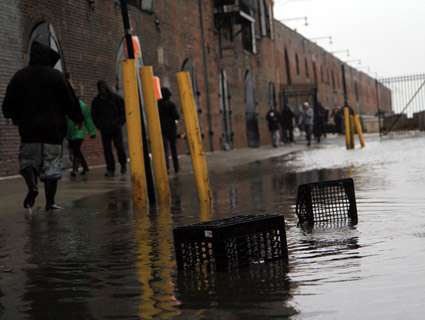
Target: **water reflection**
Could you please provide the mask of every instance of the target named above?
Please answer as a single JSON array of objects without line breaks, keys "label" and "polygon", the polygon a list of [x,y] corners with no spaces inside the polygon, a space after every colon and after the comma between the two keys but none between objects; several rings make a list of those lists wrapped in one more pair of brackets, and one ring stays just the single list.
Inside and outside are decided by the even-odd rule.
[{"label": "water reflection", "polygon": [[[193,176],[186,174],[170,177],[172,206],[134,212],[131,201],[131,190],[127,187],[66,204],[66,210],[51,214],[38,213],[14,223],[11,229],[6,222],[0,228],[0,266],[13,267],[13,272],[0,271],[0,316],[9,319],[242,319],[344,319],[354,315],[358,318],[382,318],[382,311],[389,318],[422,318],[425,292],[424,253],[423,245],[425,220],[423,195],[424,167],[422,160],[425,150],[416,144],[425,140],[382,145],[369,143],[367,148],[348,152],[343,148],[323,145],[323,149],[312,149],[306,154],[293,154],[285,159],[275,159],[213,172],[210,177],[214,198],[213,208],[199,207]],[[181,225],[238,215],[282,212],[285,218],[290,263],[279,261],[255,265],[228,272],[178,272],[175,263],[172,229]],[[312,227],[299,226],[295,208],[298,184],[340,179],[348,177],[354,178],[359,225],[333,224],[316,224]]]},{"label": "water reflection", "polygon": [[266,317],[283,319],[295,314],[296,310],[286,304],[290,300],[293,287],[288,276],[288,267],[287,262],[280,260],[264,264],[253,265],[235,270],[215,272],[201,269],[196,272],[189,269],[179,271],[177,275],[176,297],[181,301],[182,315],[188,317],[196,313],[196,319],[222,319],[230,315],[232,319],[261,319]]}]

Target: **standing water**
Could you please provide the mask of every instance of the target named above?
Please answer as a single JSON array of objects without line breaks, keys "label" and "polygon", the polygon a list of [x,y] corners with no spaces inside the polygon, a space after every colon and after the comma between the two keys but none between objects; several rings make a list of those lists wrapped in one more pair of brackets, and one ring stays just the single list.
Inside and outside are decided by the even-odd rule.
[{"label": "standing water", "polygon": [[[183,175],[171,177],[172,203],[171,211],[152,208],[148,213],[133,211],[128,186],[70,203],[61,214],[38,214],[9,225],[0,224],[0,319],[293,319],[421,319],[425,311],[425,194],[423,187],[425,178],[425,137],[366,141],[366,148],[347,151],[342,144],[324,144],[306,151],[268,160],[210,172],[214,203],[212,212],[198,208],[197,197],[192,175]],[[277,261],[226,272],[198,274],[176,270],[172,229],[180,225],[244,214],[259,214],[282,213],[286,220],[289,262]],[[319,225],[309,228],[300,227],[295,212],[297,186],[305,183],[349,178],[354,180],[359,221],[357,225]]]}]

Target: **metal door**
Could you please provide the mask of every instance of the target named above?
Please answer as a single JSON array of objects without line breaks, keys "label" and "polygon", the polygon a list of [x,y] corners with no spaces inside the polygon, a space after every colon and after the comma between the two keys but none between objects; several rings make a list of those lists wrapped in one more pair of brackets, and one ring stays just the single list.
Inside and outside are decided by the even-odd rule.
[{"label": "metal door", "polygon": [[245,78],[245,92],[246,114],[246,123],[248,146],[251,147],[259,147],[259,137],[258,120],[258,116],[256,110],[255,92],[253,75],[251,71],[247,71]]}]

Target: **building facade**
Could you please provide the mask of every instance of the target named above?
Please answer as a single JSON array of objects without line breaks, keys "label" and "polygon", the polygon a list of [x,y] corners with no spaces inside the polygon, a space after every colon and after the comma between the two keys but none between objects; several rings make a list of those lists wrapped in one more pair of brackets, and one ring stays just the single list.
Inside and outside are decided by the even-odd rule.
[{"label": "building facade", "polygon": [[[297,111],[300,103],[306,100],[315,105],[319,102],[328,109],[344,104],[345,98],[357,113],[364,115],[376,115],[378,102],[381,109],[391,110],[390,91],[383,85],[377,91],[375,79],[347,65],[323,49],[273,18],[273,0],[181,0],[177,1],[127,0],[132,34],[139,39],[141,54],[137,61],[138,66],[148,65],[153,67],[154,74],[160,78],[161,85],[169,87],[181,113],[176,76],[177,72],[186,71],[190,72],[205,151],[228,150],[233,148],[256,147],[271,143],[265,116],[271,104],[281,109],[286,102]],[[97,93],[96,82],[101,79],[107,80],[118,92],[122,91],[120,61],[125,59],[124,34],[120,3],[118,0],[5,0],[0,2],[0,40],[4,45],[0,55],[0,101],[3,101],[7,84],[15,72],[27,64],[30,45],[36,40],[46,43],[60,52],[63,58],[56,67],[70,75],[77,95],[89,105]],[[19,145],[18,129],[0,115],[0,176],[17,175],[17,157]],[[93,140],[87,138],[83,146],[83,151],[90,165],[102,164],[104,160],[100,137]],[[187,152],[187,143],[183,139],[178,142],[179,153]],[[178,132],[184,134],[184,121],[178,123]]]}]

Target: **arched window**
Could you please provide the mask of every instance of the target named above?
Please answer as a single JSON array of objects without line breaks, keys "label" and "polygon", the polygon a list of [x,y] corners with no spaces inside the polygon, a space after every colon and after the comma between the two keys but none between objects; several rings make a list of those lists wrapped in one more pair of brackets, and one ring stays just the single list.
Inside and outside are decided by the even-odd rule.
[{"label": "arched window", "polygon": [[305,71],[306,77],[308,80],[309,76],[309,71],[307,58],[305,58]]},{"label": "arched window", "polygon": [[300,75],[299,60],[298,54],[295,54],[296,71],[297,75]]},{"label": "arched window", "polygon": [[200,94],[197,87],[196,70],[196,68],[193,60],[191,59],[186,59],[183,64],[182,69],[182,71],[186,71],[189,72],[191,81],[193,94],[195,101],[196,107],[198,112],[200,112],[198,102]]},{"label": "arched window", "polygon": [[31,44],[35,41],[37,41],[51,48],[56,51],[61,55],[61,59],[57,62],[54,68],[65,73],[65,69],[61,49],[54,30],[52,26],[48,22],[43,22],[38,25],[33,31],[30,38],[28,52],[30,57]]},{"label": "arched window", "polygon": [[268,102],[269,106],[276,106],[276,98],[275,87],[274,83],[270,82],[269,84],[268,97]]}]

